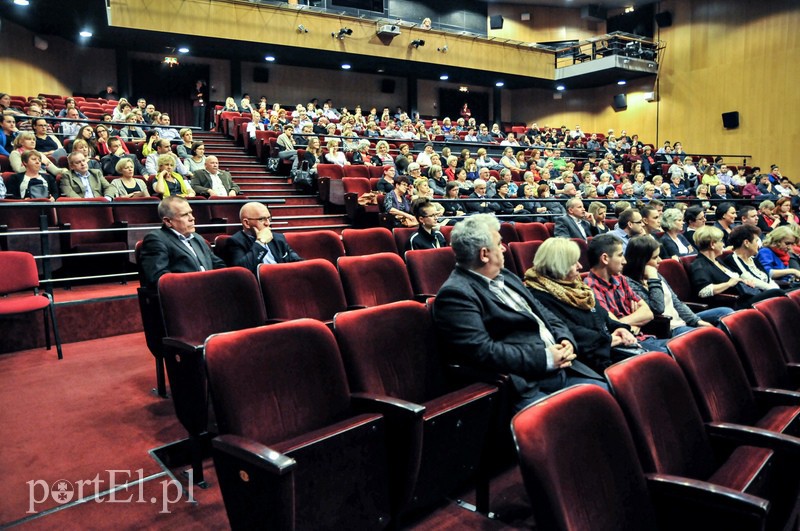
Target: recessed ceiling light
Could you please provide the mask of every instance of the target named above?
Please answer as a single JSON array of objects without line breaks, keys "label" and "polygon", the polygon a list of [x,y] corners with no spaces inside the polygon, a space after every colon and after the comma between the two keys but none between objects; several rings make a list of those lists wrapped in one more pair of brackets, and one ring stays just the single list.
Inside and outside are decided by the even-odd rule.
[{"label": "recessed ceiling light", "polygon": [[178,47],[178,52],[184,54],[189,53],[190,49],[187,47],[180,47],[179,49]]},{"label": "recessed ceiling light", "polygon": [[556,85],[556,90],[560,91],[564,91],[565,90],[565,86],[563,85],[558,85],[557,87]]},{"label": "recessed ceiling light", "polygon": [[80,37],[87,38],[89,38],[93,36],[93,34],[92,32],[87,30],[84,30],[79,33]]},{"label": "recessed ceiling light", "polygon": [[449,79],[449,76],[446,74],[441,74],[439,78],[440,80],[445,81]]},{"label": "recessed ceiling light", "polygon": [[626,85],[626,81],[625,80],[621,80],[616,83],[619,85]]},{"label": "recessed ceiling light", "polygon": [[13,3],[20,6],[28,6],[29,4],[29,0],[14,0],[14,2]]},{"label": "recessed ceiling light", "polygon": [[341,67],[342,69],[347,70],[351,69],[351,66],[352,65],[344,63],[346,64],[342,64]]},{"label": "recessed ceiling light", "polygon": [[275,57],[271,55],[267,55],[266,57],[265,55],[265,60],[269,62],[273,62],[277,59]]},{"label": "recessed ceiling light", "polygon": [[497,87],[502,87],[504,86],[504,82],[503,81],[499,81],[495,83],[496,88]]}]

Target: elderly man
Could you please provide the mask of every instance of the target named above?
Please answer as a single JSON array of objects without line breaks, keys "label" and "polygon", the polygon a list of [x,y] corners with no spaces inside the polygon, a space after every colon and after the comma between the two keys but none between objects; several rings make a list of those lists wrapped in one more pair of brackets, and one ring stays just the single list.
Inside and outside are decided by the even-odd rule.
[{"label": "elderly man", "polygon": [[441,341],[452,357],[482,369],[509,374],[518,394],[515,406],[517,411],[543,396],[577,383],[590,383],[605,387],[601,376],[576,360],[575,341],[567,326],[534,298],[515,275],[504,268],[504,249],[499,232],[499,222],[492,215],[476,214],[455,225],[451,234],[451,245],[456,257],[456,267],[438,293],[434,303],[433,314]]},{"label": "elderly man", "polygon": [[100,170],[95,170],[89,169],[88,162],[84,154],[74,150],[68,157],[69,166],[71,171],[67,174],[62,175],[60,182],[60,187],[61,195],[70,198],[88,198],[105,197],[109,200],[116,196],[116,191],[105,178]]},{"label": "elderly man", "polygon": [[580,238],[586,241],[588,237],[593,236],[596,232],[594,216],[586,211],[583,201],[580,198],[574,197],[567,200],[566,205],[567,215],[555,218],[554,236],[568,238]]},{"label": "elderly man", "polygon": [[235,196],[240,193],[240,187],[233,181],[229,172],[219,170],[219,162],[217,156],[207,156],[205,162],[205,169],[196,171],[192,179],[192,186],[197,194],[210,197],[218,197]]},{"label": "elderly man", "polygon": [[304,260],[290,246],[282,234],[274,233],[270,226],[272,217],[268,209],[263,203],[251,202],[243,205],[240,211],[240,218],[242,225],[242,230],[233,235],[228,241],[226,259],[229,266],[238,266],[247,268],[257,275],[260,264],[270,264],[295,262]]},{"label": "elderly man", "polygon": [[201,236],[195,233],[195,222],[191,206],[187,200],[180,196],[172,195],[163,199],[158,206],[158,213],[163,222],[162,227],[147,234],[142,243],[140,257],[145,287],[156,288],[159,280],[166,273],[182,273],[203,271],[224,268],[225,264],[221,259],[212,253],[210,246]]}]

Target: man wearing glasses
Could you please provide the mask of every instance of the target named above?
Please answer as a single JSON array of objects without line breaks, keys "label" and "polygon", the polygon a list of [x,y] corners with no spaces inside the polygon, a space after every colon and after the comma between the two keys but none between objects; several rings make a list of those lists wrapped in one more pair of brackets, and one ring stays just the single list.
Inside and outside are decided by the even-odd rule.
[{"label": "man wearing glasses", "polygon": [[639,210],[634,208],[628,208],[619,215],[616,227],[608,233],[622,241],[622,251],[624,254],[628,242],[632,237],[645,234],[644,220]]},{"label": "man wearing glasses", "polygon": [[243,229],[229,238],[226,261],[229,266],[242,266],[257,274],[258,268],[261,264],[269,264],[295,262],[304,260],[289,246],[284,236],[273,232],[270,227],[272,217],[267,207],[261,203],[255,202],[245,203],[240,212],[240,218]]}]

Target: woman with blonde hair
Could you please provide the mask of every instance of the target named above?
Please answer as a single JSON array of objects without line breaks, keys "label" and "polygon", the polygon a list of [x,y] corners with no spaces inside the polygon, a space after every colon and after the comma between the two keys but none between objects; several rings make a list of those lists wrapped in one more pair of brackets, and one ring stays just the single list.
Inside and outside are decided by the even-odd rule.
[{"label": "woman with blonde hair", "polygon": [[148,196],[147,185],[143,180],[134,178],[134,162],[129,158],[124,157],[119,159],[115,166],[116,173],[121,177],[115,178],[110,184],[117,190],[117,197],[126,198],[144,197]]},{"label": "woman with blonde hair", "polygon": [[[27,151],[35,151],[36,137],[34,133],[29,131],[23,131],[14,138],[13,144],[14,150],[9,153],[9,162],[14,173],[22,173],[27,170],[23,162],[22,157]],[[57,176],[63,173],[69,173],[69,170],[60,168],[44,155],[39,153],[41,164],[50,175]]]},{"label": "woman with blonde hair", "polygon": [[339,150],[339,139],[333,138],[328,140],[326,146],[328,151],[324,156],[326,163],[335,164],[342,167],[350,164],[343,152]]},{"label": "woman with blonde hair", "polygon": [[183,197],[191,197],[196,196],[193,188],[186,183],[180,174],[174,171],[175,161],[172,154],[165,154],[158,157],[157,161],[158,169],[153,187],[154,191],[164,197],[168,197],[172,195],[177,195]]},{"label": "woman with blonde hair", "polygon": [[389,153],[389,147],[388,143],[384,140],[379,140],[376,145],[376,154],[371,158],[371,162],[376,166],[395,166],[393,157]]},{"label": "woman with blonde hair", "polygon": [[180,137],[183,141],[183,143],[177,147],[177,154],[180,159],[185,159],[191,156],[192,147],[193,143],[193,133],[191,129],[187,128],[182,128],[179,132]]},{"label": "woman with blonde hair", "polygon": [[785,224],[774,229],[765,236],[763,240],[763,247],[757,252],[757,258],[771,279],[791,282],[800,280],[800,271],[794,268],[790,267],[791,250],[797,240],[794,228]]}]

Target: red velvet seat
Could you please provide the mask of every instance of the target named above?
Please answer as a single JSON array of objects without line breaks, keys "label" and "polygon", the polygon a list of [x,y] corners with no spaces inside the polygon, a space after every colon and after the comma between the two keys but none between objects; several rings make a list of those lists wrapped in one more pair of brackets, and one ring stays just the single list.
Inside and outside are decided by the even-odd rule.
[{"label": "red velvet seat", "polygon": [[333,231],[327,230],[316,230],[318,231],[300,232],[288,232],[284,234],[288,244],[293,249],[304,259],[322,258],[336,265],[338,258],[346,254],[343,246],[340,235]]},{"label": "red velvet seat", "polygon": [[451,247],[443,247],[435,249],[415,250],[405,252],[405,259],[410,279],[415,296],[418,300],[423,297],[435,296],[443,284],[449,277],[455,267],[455,255]]},{"label": "red velvet seat", "polygon": [[370,178],[377,178],[379,179],[383,177],[385,166],[367,166]]},{"label": "red velvet seat", "polygon": [[146,197],[142,198],[114,198],[112,205],[113,218],[116,223],[127,223],[128,226],[143,225],[161,225],[161,220],[158,215],[158,207],[159,200],[154,197]]},{"label": "red velvet seat", "polygon": [[145,339],[148,349],[154,357],[156,365],[156,378],[157,386],[155,390],[160,397],[167,398],[166,379],[164,360],[164,350],[163,339],[166,335],[160,301],[157,290],[145,286],[146,284],[144,273],[141,267],[140,253],[142,241],[137,241],[135,245],[135,258],[140,285],[137,289],[137,294]]},{"label": "red velvet seat", "polygon": [[214,463],[230,525],[234,529],[360,529],[385,527],[390,520],[385,424],[381,414],[365,413],[357,406],[364,402],[351,396],[340,355],[332,332],[319,321],[303,319],[295,321],[213,336],[207,340],[206,353],[209,382],[214,398],[214,408],[221,435],[213,440]]},{"label": "red velvet seat", "polygon": [[532,223],[516,223],[514,227],[518,237],[518,241],[522,242],[533,241],[543,241],[550,237],[550,234],[543,223],[534,222]]},{"label": "red velvet seat", "polygon": [[240,201],[226,201],[218,203],[209,204],[211,219],[218,223],[225,223],[230,225],[217,230],[229,234],[234,234],[242,229],[239,213],[244,203]]},{"label": "red velvet seat", "polygon": [[[1,251],[0,256],[0,270],[5,273],[0,275],[0,317],[6,317],[31,313],[39,311],[43,311],[46,343],[47,349],[51,349],[50,324],[52,324],[58,359],[63,359],[62,347],[56,319],[54,304],[51,296],[47,294],[43,295],[39,294],[39,286],[38,269],[32,254],[26,252],[8,251]],[[20,292],[30,292],[28,296],[23,296]],[[12,294],[16,296],[7,297]]]},{"label": "red velvet seat", "polygon": [[356,229],[344,229],[342,232],[342,240],[345,250],[347,256],[361,256],[379,253],[384,253],[388,252],[397,254],[397,247],[392,233],[389,229],[382,227],[372,227],[374,228]]},{"label": "red velvet seat", "polygon": [[[363,195],[372,191],[370,183],[368,179],[360,177],[346,177],[342,179],[343,193],[343,200],[347,217],[354,225],[359,227],[366,226],[375,226],[378,222],[378,215],[380,208],[378,204],[362,205],[358,205],[358,199]],[[377,201],[382,201],[381,197]]]},{"label": "red velvet seat", "polygon": [[[122,230],[97,230],[102,229],[124,228],[124,224],[115,223],[111,203],[104,198],[80,198],[76,199],[58,198],[56,209],[56,213],[61,230],[60,234],[62,252],[70,253],[118,252],[117,254],[77,256],[65,261],[65,268],[69,275],[83,276],[89,274],[118,273],[123,272],[128,261],[126,255],[119,252],[128,250],[126,232]],[[92,206],[70,205],[72,203],[88,203]]]},{"label": "red velvet seat", "polygon": [[520,412],[512,419],[512,428],[524,483],[532,505],[537,528],[556,530],[636,531],[647,529],[670,529],[664,521],[657,525],[656,512],[648,490],[649,483],[656,494],[660,481],[672,485],[673,481],[663,476],[653,475],[646,477],[637,458],[635,446],[621,410],[610,394],[596,386],[580,384],[552,394]]},{"label": "red velvet seat", "polygon": [[404,256],[408,249],[408,242],[413,234],[418,231],[418,228],[412,227],[399,227],[391,229],[395,242],[396,248],[400,256]]},{"label": "red velvet seat", "polygon": [[532,267],[533,259],[540,246],[542,245],[543,241],[521,241],[519,242],[512,242],[507,246],[511,254],[516,270],[521,271],[523,276],[525,271]]},{"label": "red velvet seat", "polygon": [[355,177],[370,178],[370,174],[367,166],[363,165],[348,165],[344,167],[344,177]]},{"label": "red velvet seat", "polygon": [[255,327],[265,324],[266,317],[256,278],[249,270],[237,267],[192,273],[168,273],[159,279],[158,290],[164,321],[166,336],[163,341],[164,347],[164,358],[177,417],[188,432],[193,443],[193,456],[194,482],[203,483],[202,463],[200,459],[198,438],[207,430],[208,418],[208,392],[203,355],[204,342],[208,336],[216,333]]},{"label": "red velvet seat", "polygon": [[735,312],[720,319],[721,327],[730,338],[741,360],[751,385],[757,388],[773,388],[797,391],[800,387],[800,365],[793,363],[788,363],[783,356],[781,346],[770,324],[765,315],[754,309],[748,309]]},{"label": "red velvet seat", "polygon": [[571,240],[577,244],[580,252],[579,258],[579,262],[581,266],[584,271],[588,271],[590,268],[588,256],[588,245],[587,241],[580,238],[571,238]]},{"label": "red velvet seat", "polygon": [[701,311],[708,308],[709,305],[693,302],[695,298],[691,288],[691,281],[686,270],[680,261],[673,259],[663,259],[658,266],[658,271],[664,278],[680,300],[682,301],[695,311]]},{"label": "red velvet seat", "polygon": [[387,252],[361,256],[344,256],[339,259],[337,264],[348,304],[352,306],[370,307],[402,300],[409,300],[413,298],[413,293],[405,263],[396,253]]},{"label": "red velvet seat", "polygon": [[789,297],[776,297],[755,303],[753,307],[764,315],[771,326],[774,334],[782,348],[783,359],[788,363],[800,364],[800,327],[798,323],[800,316],[800,309]]},{"label": "red velvet seat", "polygon": [[450,388],[444,378],[444,364],[436,349],[436,336],[431,316],[425,305],[411,301],[402,301],[377,307],[338,314],[334,321],[334,328],[352,391],[385,397],[387,425],[390,435],[390,449],[395,507],[399,512],[429,505],[443,498],[476,472],[485,444],[498,388],[481,382],[454,389]]},{"label": "red velvet seat", "polygon": [[336,164],[323,164],[321,163],[317,165],[317,171],[320,178],[324,177],[328,177],[332,179],[342,179],[344,175],[343,167]]},{"label": "red velvet seat", "polygon": [[709,488],[696,498],[714,500],[720,514],[713,509],[693,511],[688,515],[695,528],[716,529],[763,528],[766,521],[769,529],[781,529],[788,523],[790,510],[797,502],[798,491],[795,485],[785,490],[784,455],[767,448],[742,444],[743,439],[759,445],[770,445],[768,437],[755,437],[742,430],[710,430],[704,424],[687,382],[676,361],[661,353],[647,353],[619,362],[606,370],[605,375],[624,414],[634,439],[644,472],[663,474],[704,483]]},{"label": "red velvet seat", "polygon": [[789,291],[788,296],[791,300],[797,304],[799,310],[800,308],[800,290],[794,290],[790,292]]},{"label": "red velvet seat", "polygon": [[268,318],[286,320],[309,318],[332,324],[335,313],[348,309],[345,296],[337,270],[331,263],[323,259],[313,259],[300,262],[264,265],[259,267],[259,280]]}]

